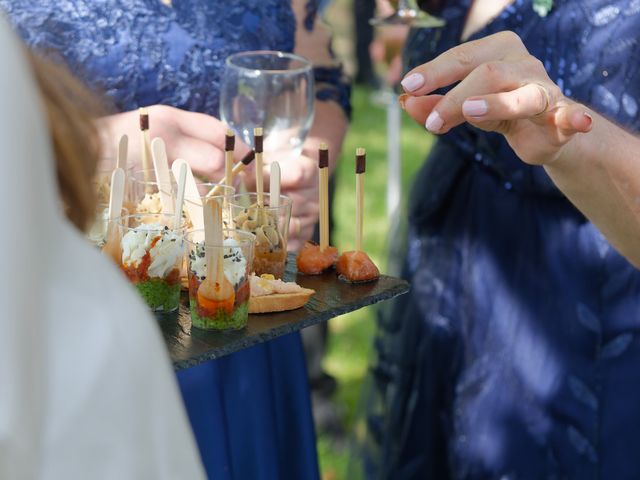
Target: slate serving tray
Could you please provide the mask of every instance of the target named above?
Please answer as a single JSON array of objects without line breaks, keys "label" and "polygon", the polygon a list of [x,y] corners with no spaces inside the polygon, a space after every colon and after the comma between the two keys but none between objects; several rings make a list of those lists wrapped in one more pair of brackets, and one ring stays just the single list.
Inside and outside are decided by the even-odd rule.
[{"label": "slate serving tray", "polygon": [[309,276],[297,274],[294,257],[289,255],[285,276],[286,281],[294,280],[303,287],[314,289],[316,293],[305,307],[287,312],[249,315],[248,325],[245,329],[232,332],[220,332],[200,330],[191,326],[187,295],[183,292],[179,311],[172,314],[159,314],[157,317],[175,369],[180,370],[194,366],[209,360],[218,358],[249,347],[330,319],[337,316],[401,295],[409,291],[409,284],[405,281],[394,277],[382,276],[376,281],[371,283],[352,285],[339,280],[334,272],[329,272],[319,276]]}]

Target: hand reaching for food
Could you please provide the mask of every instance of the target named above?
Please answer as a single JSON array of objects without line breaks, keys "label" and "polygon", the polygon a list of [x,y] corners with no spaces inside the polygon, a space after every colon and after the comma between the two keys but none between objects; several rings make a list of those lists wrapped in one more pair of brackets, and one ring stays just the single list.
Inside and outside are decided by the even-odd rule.
[{"label": "hand reaching for food", "polygon": [[[529,53],[518,36],[512,32],[502,32],[457,46],[409,72],[401,82],[406,92],[399,101],[409,115],[433,133],[442,134],[466,121],[483,130],[502,133],[516,153],[524,162],[535,165],[550,164],[560,156],[578,133],[590,132],[594,118],[587,108],[564,96],[561,90],[548,76],[543,64]],[[457,84],[444,95],[434,94],[435,90]]]},{"label": "hand reaching for food", "polygon": [[[227,129],[224,123],[212,116],[200,113],[192,112],[164,105],[155,105],[147,108],[149,119],[149,135],[151,139],[159,137],[163,139],[166,145],[169,162],[182,157],[189,163],[194,173],[204,179],[216,181],[224,176],[224,156],[225,136]],[[139,114],[137,110],[104,117],[99,120],[99,130],[103,136],[103,151],[105,156],[114,157],[115,140],[125,133],[129,138],[129,158],[141,168],[142,146],[140,139]],[[250,151],[249,147],[237,140],[234,154],[236,163]]]}]

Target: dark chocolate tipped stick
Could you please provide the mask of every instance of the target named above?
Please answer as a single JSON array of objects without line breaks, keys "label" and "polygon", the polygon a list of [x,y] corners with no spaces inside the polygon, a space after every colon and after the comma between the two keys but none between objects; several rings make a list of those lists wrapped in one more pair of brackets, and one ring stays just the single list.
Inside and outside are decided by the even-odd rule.
[{"label": "dark chocolate tipped stick", "polygon": [[255,169],[257,201],[258,207],[264,207],[263,162],[263,129],[258,127],[254,129],[254,138],[255,162],[256,160]]},{"label": "dark chocolate tipped stick", "polygon": [[325,143],[321,143],[319,147],[319,189],[320,231],[320,250],[323,251],[329,246],[329,218],[328,195],[328,174],[329,158],[327,145]]},{"label": "dark chocolate tipped stick", "polygon": [[[250,151],[243,157],[241,161],[234,165],[232,170],[231,183],[232,183],[234,178],[240,173],[245,170],[248,165],[255,159],[255,152]],[[209,197],[217,195],[220,193],[221,189],[220,185],[226,184],[226,174],[218,183],[218,185],[214,187],[207,193],[206,197]]]},{"label": "dark chocolate tipped stick", "polygon": [[141,136],[140,134],[142,150],[142,162],[145,185],[145,193],[151,193],[151,187],[148,183],[152,180],[150,178],[151,164],[150,166],[151,149],[149,133],[149,116],[147,108],[139,108],[139,121]]},{"label": "dark chocolate tipped stick", "polygon": [[[225,175],[224,184],[229,187],[232,187],[233,181],[233,158],[235,143],[235,135],[231,130],[227,130],[225,138]],[[225,194],[225,207],[227,204],[227,197]]]},{"label": "dark chocolate tipped stick", "polygon": [[356,151],[356,242],[355,251],[362,251],[363,216],[364,202],[364,175],[366,167],[366,152],[364,148],[358,148]]}]

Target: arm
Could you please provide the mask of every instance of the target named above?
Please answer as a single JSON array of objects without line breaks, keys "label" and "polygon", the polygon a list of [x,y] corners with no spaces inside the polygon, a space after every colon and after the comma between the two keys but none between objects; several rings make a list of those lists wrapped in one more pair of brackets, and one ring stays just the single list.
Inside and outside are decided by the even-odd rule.
[{"label": "arm", "polygon": [[593,222],[618,251],[637,267],[640,267],[640,140],[602,117],[592,113],[593,117],[593,130],[587,135],[581,135],[571,142],[559,158],[543,167],[554,182],[581,212]]},{"label": "arm", "polygon": [[328,28],[321,20],[318,14],[312,15],[307,10],[307,5],[316,3],[306,0],[293,0],[292,5],[296,20],[295,53],[309,59],[316,70],[316,84],[315,119],[304,147],[304,154],[316,160],[318,147],[321,142],[328,143],[330,156],[330,169],[334,170],[348,125],[348,86],[342,76],[341,66],[331,54],[331,34]]},{"label": "arm", "polygon": [[[502,32],[454,48],[408,73],[402,83],[407,93],[399,100],[409,114],[433,133],[442,134],[465,121],[481,129],[502,133],[518,156],[526,163],[543,167],[561,190],[603,233],[620,252],[636,265],[640,265],[640,163],[637,159],[640,149],[640,140],[585,107],[564,96],[561,91],[549,78],[541,62],[530,55],[518,37],[513,32]],[[460,82],[444,96],[430,93],[435,89]]]}]

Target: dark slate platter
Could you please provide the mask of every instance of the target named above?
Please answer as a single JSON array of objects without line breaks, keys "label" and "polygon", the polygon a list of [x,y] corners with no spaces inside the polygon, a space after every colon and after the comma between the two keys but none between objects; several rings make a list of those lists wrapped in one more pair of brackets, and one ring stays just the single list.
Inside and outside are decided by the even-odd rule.
[{"label": "dark slate platter", "polygon": [[284,279],[288,281],[294,280],[303,287],[314,289],[316,293],[305,307],[293,311],[268,314],[249,315],[247,328],[239,331],[227,332],[204,331],[196,328],[192,329],[186,294],[183,294],[181,305],[178,313],[158,315],[158,320],[172,360],[175,370],[180,370],[194,366],[209,360],[218,358],[249,347],[330,319],[337,316],[398,296],[409,291],[409,285],[406,281],[392,277],[382,276],[376,281],[371,283],[352,285],[339,280],[334,271],[318,276],[308,276],[296,273],[294,257],[290,255]]}]

